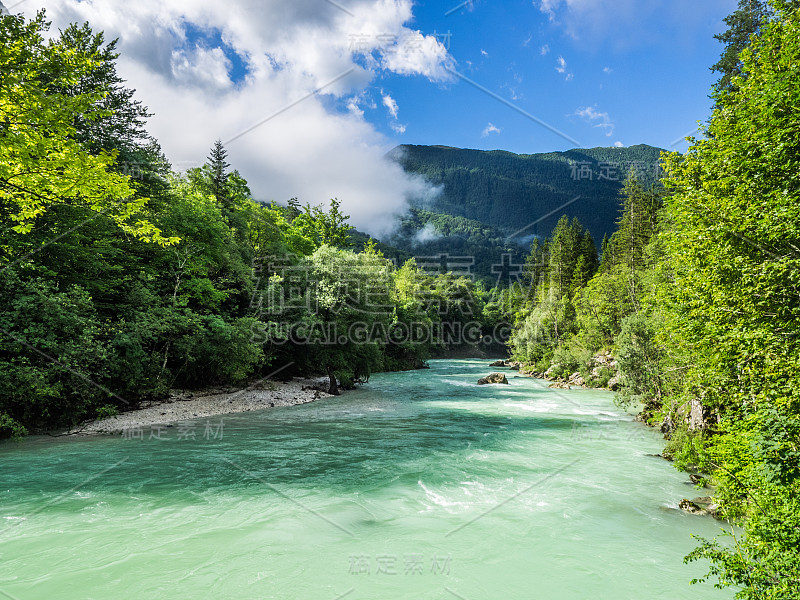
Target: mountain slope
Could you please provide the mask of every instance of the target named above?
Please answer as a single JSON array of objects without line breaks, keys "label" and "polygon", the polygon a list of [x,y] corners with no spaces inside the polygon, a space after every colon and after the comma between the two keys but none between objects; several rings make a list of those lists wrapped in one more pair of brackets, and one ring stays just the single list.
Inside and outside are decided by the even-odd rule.
[{"label": "mountain slope", "polygon": [[416,203],[418,208],[474,220],[500,228],[514,239],[524,239],[532,235],[547,236],[561,215],[576,216],[590,230],[598,245],[604,234],[612,234],[619,211],[619,191],[628,172],[633,168],[642,182],[651,183],[657,180],[660,149],[645,145],[639,145],[626,148],[592,148],[540,154],[520,155],[504,151],[486,151],[437,146],[401,145],[388,154],[408,172],[423,175],[433,184],[442,186],[442,193],[432,201]]}]

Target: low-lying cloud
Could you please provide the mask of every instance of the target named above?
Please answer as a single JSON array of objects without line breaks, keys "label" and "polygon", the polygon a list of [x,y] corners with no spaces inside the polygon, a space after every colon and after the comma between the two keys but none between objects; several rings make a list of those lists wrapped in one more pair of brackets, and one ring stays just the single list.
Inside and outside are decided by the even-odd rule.
[{"label": "low-lying cloud", "polygon": [[441,238],[442,236],[436,229],[432,223],[427,223],[422,229],[418,230],[414,236],[414,242],[420,244],[421,244]]}]

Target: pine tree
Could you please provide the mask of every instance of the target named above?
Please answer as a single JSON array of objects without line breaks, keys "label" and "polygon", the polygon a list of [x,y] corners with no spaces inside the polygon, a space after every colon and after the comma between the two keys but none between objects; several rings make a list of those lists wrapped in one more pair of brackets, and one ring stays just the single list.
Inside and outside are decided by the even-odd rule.
[{"label": "pine tree", "polygon": [[586,229],[583,234],[581,241],[581,255],[585,258],[587,271],[590,277],[596,272],[599,267],[599,259],[595,242],[588,229]]},{"label": "pine tree", "polygon": [[658,213],[662,203],[662,191],[656,188],[644,189],[633,171],[629,175],[621,193],[623,204],[621,213],[617,223],[617,230],[612,236],[608,243],[608,248],[604,250],[603,267],[608,267],[614,264],[625,264],[633,270],[645,268],[645,248],[656,231]]},{"label": "pine tree", "polygon": [[601,267],[605,267],[609,265],[611,261],[611,254],[610,249],[609,238],[607,234],[604,234],[601,246],[601,254],[600,259],[601,263]]},{"label": "pine tree", "polygon": [[226,208],[229,203],[229,196],[227,188],[227,184],[229,175],[228,170],[230,164],[226,161],[227,153],[220,139],[217,139],[208,157],[208,162],[211,172],[211,191],[220,205]]},{"label": "pine tree", "polygon": [[556,299],[560,299],[569,291],[574,271],[577,252],[578,240],[573,226],[565,214],[559,220],[553,232],[550,247],[550,277],[551,281],[550,292]]},{"label": "pine tree", "polygon": [[723,20],[728,26],[728,30],[713,37],[726,46],[718,62],[711,67],[711,71],[720,73],[723,77],[714,85],[717,91],[730,89],[733,77],[742,75],[742,64],[740,58],[741,51],[750,45],[752,35],[758,35],[764,25],[770,17],[771,11],[768,3],[762,0],[739,0],[738,9]]}]

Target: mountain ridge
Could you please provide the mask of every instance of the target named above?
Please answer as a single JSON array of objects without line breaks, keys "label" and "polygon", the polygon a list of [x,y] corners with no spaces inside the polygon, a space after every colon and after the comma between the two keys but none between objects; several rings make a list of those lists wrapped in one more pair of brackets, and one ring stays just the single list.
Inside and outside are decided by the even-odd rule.
[{"label": "mountain ridge", "polygon": [[660,149],[643,143],[627,147],[608,147],[582,148],[544,153],[518,154],[505,150],[482,150],[435,145],[399,145],[386,154],[407,172],[425,177],[431,184],[442,187],[442,192],[433,200],[412,200],[412,206],[429,211],[473,220],[502,229],[508,233],[517,231],[519,237],[548,235],[562,214],[578,218],[590,231],[597,242],[614,231],[619,212],[619,194],[629,169],[634,168],[640,181],[647,185],[655,183],[660,177]]}]

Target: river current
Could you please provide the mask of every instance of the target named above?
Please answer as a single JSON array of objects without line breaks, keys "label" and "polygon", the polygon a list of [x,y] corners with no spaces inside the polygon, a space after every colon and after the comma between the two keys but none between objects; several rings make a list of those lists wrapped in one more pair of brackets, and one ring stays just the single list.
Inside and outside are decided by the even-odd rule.
[{"label": "river current", "polygon": [[221,417],[112,436],[84,438],[36,438],[0,445],[0,596],[14,599],[203,598],[330,600],[385,599],[548,600],[597,599],[676,600],[732,597],[707,585],[691,586],[688,581],[705,573],[704,564],[683,565],[681,558],[697,545],[691,534],[714,537],[722,525],[710,518],[687,515],[676,508],[682,498],[703,495],[657,454],[664,444],[660,436],[614,406],[611,392],[549,389],[543,381],[508,374],[510,385],[476,386],[476,380],[492,371],[486,360],[431,360],[431,370],[374,375],[362,389],[310,404]]}]

